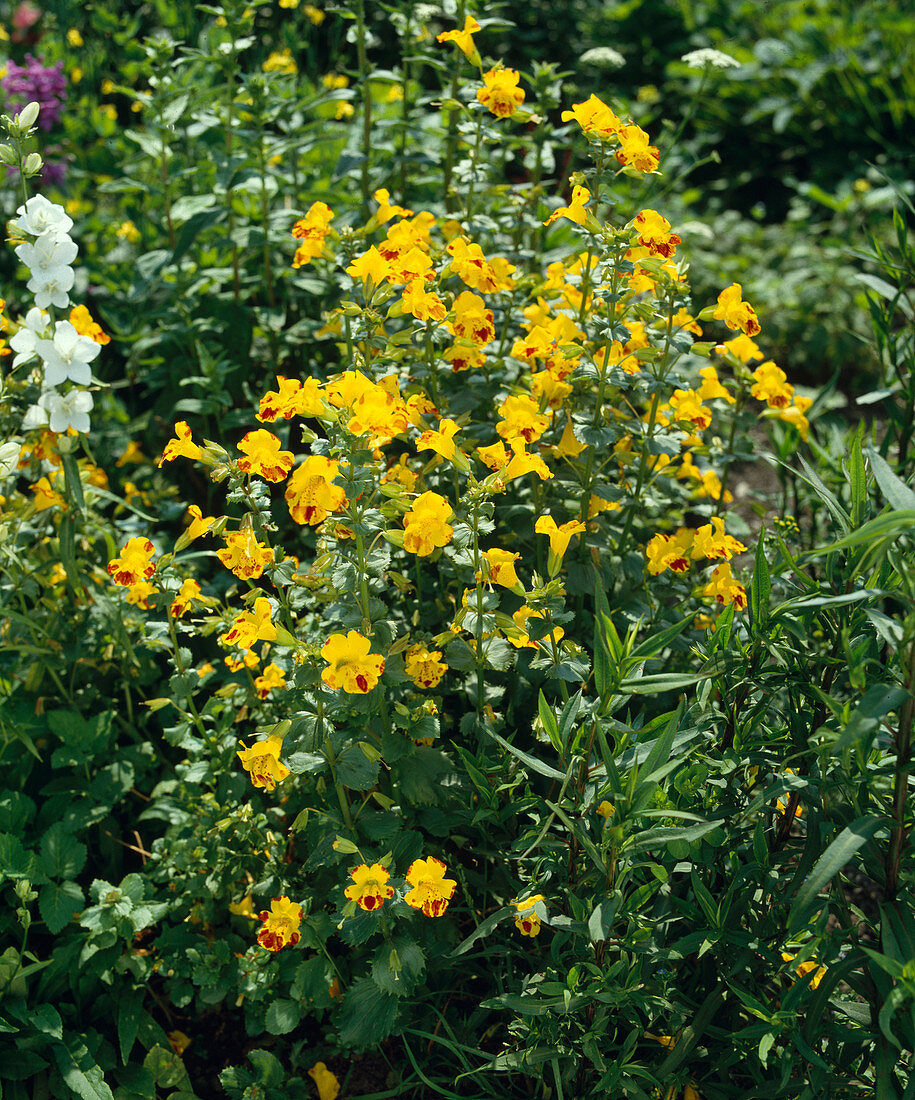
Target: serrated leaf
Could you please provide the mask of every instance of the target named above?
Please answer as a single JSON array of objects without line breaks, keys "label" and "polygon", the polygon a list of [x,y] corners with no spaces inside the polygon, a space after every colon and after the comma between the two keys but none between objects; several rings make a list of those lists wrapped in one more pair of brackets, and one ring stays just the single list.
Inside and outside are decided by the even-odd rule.
[{"label": "serrated leaf", "polygon": [[381,764],[376,760],[371,760],[359,743],[353,743],[344,748],[336,760],[335,767],[337,780],[345,787],[355,790],[366,790],[374,786],[377,780]]},{"label": "serrated leaf", "polygon": [[398,1012],[398,998],[384,992],[369,978],[361,978],[356,981],[345,994],[337,1016],[340,1044],[345,1048],[360,1050],[377,1045],[393,1032]]},{"label": "serrated leaf", "polygon": [[302,1017],[302,1011],[298,1004],[288,999],[278,999],[272,1001],[267,1010],[265,1021],[266,1029],[272,1034],[277,1035],[288,1034],[298,1025]]},{"label": "serrated leaf", "polygon": [[80,915],[85,906],[85,899],[80,886],[70,880],[59,883],[48,883],[40,888],[38,900],[39,912],[49,931],[56,936],[72,920]]},{"label": "serrated leaf", "polygon": [[45,833],[41,840],[41,866],[44,873],[53,878],[74,879],[84,867],[87,855],[87,847],[68,833],[61,822],[55,822]]}]

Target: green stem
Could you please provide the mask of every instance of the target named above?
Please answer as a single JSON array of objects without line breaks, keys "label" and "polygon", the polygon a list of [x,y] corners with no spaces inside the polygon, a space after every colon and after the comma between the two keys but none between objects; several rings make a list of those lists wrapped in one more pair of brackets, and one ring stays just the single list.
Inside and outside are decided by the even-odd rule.
[{"label": "green stem", "polygon": [[361,186],[363,205],[363,216],[366,220],[369,216],[370,185],[369,176],[369,162],[372,146],[371,138],[372,128],[372,115],[371,92],[366,46],[365,5],[363,0],[356,0],[355,9],[357,28],[357,55],[363,111]]}]

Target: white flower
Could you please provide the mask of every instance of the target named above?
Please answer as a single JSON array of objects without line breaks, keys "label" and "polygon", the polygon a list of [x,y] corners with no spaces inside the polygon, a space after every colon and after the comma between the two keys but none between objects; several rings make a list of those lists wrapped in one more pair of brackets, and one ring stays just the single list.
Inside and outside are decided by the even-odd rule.
[{"label": "white flower", "polygon": [[16,471],[18,467],[19,456],[21,451],[21,444],[17,442],[11,441],[0,445],[0,479],[8,477]]},{"label": "white flower", "polygon": [[48,271],[72,264],[78,254],[78,247],[72,239],[51,229],[38,236],[34,243],[24,243],[15,248],[15,254],[33,274],[42,271]]},{"label": "white flower", "polygon": [[38,308],[45,309],[52,305],[63,310],[69,303],[69,291],[73,286],[75,279],[74,269],[65,265],[49,270],[36,272],[27,284],[28,288],[35,296],[35,301]]},{"label": "white flower", "polygon": [[44,384],[48,387],[56,387],[67,379],[79,385],[88,385],[91,381],[91,371],[89,365],[101,351],[100,345],[90,338],[79,334],[75,327],[68,321],[58,321],[55,326],[54,340],[38,339],[36,349],[44,364]]},{"label": "white flower", "polygon": [[71,427],[82,433],[88,433],[90,428],[89,411],[93,406],[93,399],[91,394],[85,390],[73,389],[62,395],[53,390],[43,393],[39,400],[38,405],[47,412],[50,431],[57,433],[63,433]]},{"label": "white flower", "polygon": [[46,335],[50,322],[49,314],[34,306],[26,315],[23,326],[9,339],[9,347],[16,353],[12,362],[13,369],[36,355],[36,347],[38,339]]},{"label": "white flower", "polygon": [[16,210],[20,217],[10,223],[12,230],[37,237],[50,230],[62,236],[68,234],[73,225],[73,220],[66,213],[63,207],[52,203],[42,195],[35,195]]},{"label": "white flower", "polygon": [[588,50],[581,56],[580,61],[604,68],[622,68],[625,64],[625,59],[619,51],[609,46],[598,46]]},{"label": "white flower", "polygon": [[23,417],[22,426],[22,431],[29,431],[36,428],[47,426],[48,422],[48,414],[46,409],[36,404],[32,404],[28,409]]},{"label": "white flower", "polygon": [[740,62],[724,52],[711,48],[702,48],[687,53],[681,57],[681,61],[690,67],[699,69],[708,68],[726,69],[740,66]]}]

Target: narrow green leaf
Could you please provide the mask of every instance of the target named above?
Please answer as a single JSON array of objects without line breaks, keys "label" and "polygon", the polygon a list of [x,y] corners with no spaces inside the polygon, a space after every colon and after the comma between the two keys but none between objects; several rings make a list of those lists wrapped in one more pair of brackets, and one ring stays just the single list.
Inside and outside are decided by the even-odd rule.
[{"label": "narrow green leaf", "polygon": [[562,780],[566,778],[565,774],[522,751],[494,732],[489,732],[491,737],[510,753],[532,770],[548,778]]},{"label": "narrow green leaf", "polygon": [[856,528],[863,522],[867,506],[867,486],[862,447],[862,441],[864,426],[861,422],[853,440],[849,457],[849,476],[851,491],[852,512],[851,517],[852,526]]},{"label": "narrow green leaf", "polygon": [[771,582],[769,569],[765,551],[765,527],[759,533],[755,557],[755,562],[751,585],[751,620],[754,627],[760,633],[764,630],[769,614],[769,604],[771,589]]},{"label": "narrow green leaf", "polygon": [[892,508],[897,511],[915,511],[915,491],[899,478],[886,461],[878,452],[869,448],[867,453],[872,472],[882,493]]},{"label": "narrow green leaf", "polygon": [[65,477],[65,484],[68,496],[80,514],[85,514],[85,503],[82,485],[79,475],[79,471],[75,457],[72,453],[60,455]]},{"label": "narrow green leaf", "polygon": [[872,815],[864,815],[854,821],[837,836],[818,860],[797,895],[789,917],[789,931],[794,932],[806,922],[809,910],[815,904],[818,893],[855,855],[883,826],[882,819]]},{"label": "narrow green leaf", "polygon": [[501,908],[482,921],[473,932],[458,945],[451,953],[451,957],[459,956],[467,952],[474,944],[478,940],[488,935],[504,920],[514,911],[507,906]]},{"label": "narrow green leaf", "polygon": [[538,711],[541,723],[554,749],[558,752],[562,752],[562,740],[556,718],[552,709],[541,689],[538,700]]}]

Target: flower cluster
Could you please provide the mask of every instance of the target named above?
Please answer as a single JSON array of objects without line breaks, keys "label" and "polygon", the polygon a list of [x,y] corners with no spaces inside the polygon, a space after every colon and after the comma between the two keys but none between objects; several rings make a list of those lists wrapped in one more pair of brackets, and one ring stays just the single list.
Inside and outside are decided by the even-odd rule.
[{"label": "flower cluster", "polygon": [[41,393],[37,402],[26,411],[23,430],[46,427],[56,434],[72,430],[88,434],[93,398],[88,388],[92,383],[91,365],[108,339],[83,307],[75,307],[67,320],[58,320],[52,325],[48,308],[67,308],[75,277],[72,265],[78,250],[69,233],[74,223],[62,208],[39,195],[31,198],[17,210],[18,218],[10,223],[11,229],[22,241],[15,250],[17,256],[30,272],[28,288],[35,296],[35,306],[29,310],[22,325],[10,340],[14,368],[37,360],[41,367]]},{"label": "flower cluster", "polygon": [[47,68],[40,59],[28,53],[25,58],[26,64],[21,66],[12,61],[7,62],[0,84],[11,104],[38,103],[40,107],[39,126],[49,132],[61,117],[63,104],[66,99],[67,80],[63,73],[63,62],[59,61]]}]

